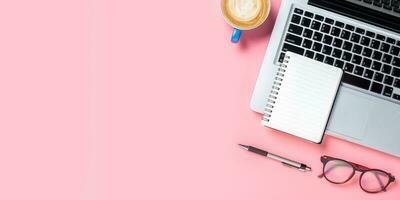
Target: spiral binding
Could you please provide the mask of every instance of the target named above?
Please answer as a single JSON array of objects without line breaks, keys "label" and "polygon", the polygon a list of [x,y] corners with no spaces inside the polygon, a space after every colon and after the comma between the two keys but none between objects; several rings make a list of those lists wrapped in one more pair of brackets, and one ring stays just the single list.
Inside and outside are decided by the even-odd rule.
[{"label": "spiral binding", "polygon": [[282,63],[278,69],[278,71],[274,79],[274,80],[271,92],[268,97],[267,102],[267,104],[265,108],[263,119],[264,121],[269,122],[271,117],[274,106],[278,97],[279,91],[282,84],[283,79],[285,74],[290,57],[286,55]]}]

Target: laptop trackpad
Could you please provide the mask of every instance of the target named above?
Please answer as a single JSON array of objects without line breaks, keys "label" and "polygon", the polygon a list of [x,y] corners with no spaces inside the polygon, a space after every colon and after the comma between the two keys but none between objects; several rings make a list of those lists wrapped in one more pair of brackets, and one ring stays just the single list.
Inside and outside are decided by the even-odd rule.
[{"label": "laptop trackpad", "polygon": [[335,102],[334,108],[331,115],[328,126],[328,132],[331,132],[335,134],[360,140],[365,134],[365,130],[369,120],[371,116],[371,112],[377,103],[370,100],[357,95],[349,91],[341,89],[339,93]]}]

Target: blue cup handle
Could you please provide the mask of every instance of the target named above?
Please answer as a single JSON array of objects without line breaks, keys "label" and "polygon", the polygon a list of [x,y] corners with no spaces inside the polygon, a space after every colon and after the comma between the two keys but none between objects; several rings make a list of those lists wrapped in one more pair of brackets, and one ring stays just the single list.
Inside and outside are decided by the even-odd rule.
[{"label": "blue cup handle", "polygon": [[236,28],[234,28],[233,31],[231,38],[231,42],[233,43],[237,43],[239,41],[241,34],[241,30],[240,30]]}]

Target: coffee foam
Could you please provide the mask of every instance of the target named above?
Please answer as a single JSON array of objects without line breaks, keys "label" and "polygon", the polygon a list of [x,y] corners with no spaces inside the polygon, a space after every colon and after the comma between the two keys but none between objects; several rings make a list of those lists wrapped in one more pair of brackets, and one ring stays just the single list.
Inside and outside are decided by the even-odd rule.
[{"label": "coffee foam", "polygon": [[269,13],[269,0],[221,0],[221,7],[225,20],[232,26],[241,30],[248,30],[257,27],[263,23],[267,17]]},{"label": "coffee foam", "polygon": [[237,20],[243,22],[250,21],[254,19],[259,15],[262,5],[262,4],[261,0],[228,0],[228,10],[231,16]]}]

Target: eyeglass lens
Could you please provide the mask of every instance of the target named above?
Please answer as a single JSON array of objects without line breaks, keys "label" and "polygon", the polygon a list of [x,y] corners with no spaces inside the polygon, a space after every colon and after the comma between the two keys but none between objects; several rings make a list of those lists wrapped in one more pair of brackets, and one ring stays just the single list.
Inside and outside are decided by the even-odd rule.
[{"label": "eyeglass lens", "polygon": [[324,174],[327,179],[332,182],[338,184],[346,182],[354,175],[354,169],[349,163],[339,160],[329,160],[324,167]]},{"label": "eyeglass lens", "polygon": [[369,192],[378,192],[384,190],[386,186],[389,182],[390,178],[389,177],[386,173],[379,171],[371,170],[373,171],[368,171],[362,174],[362,175],[360,178],[360,186],[365,190]]}]

